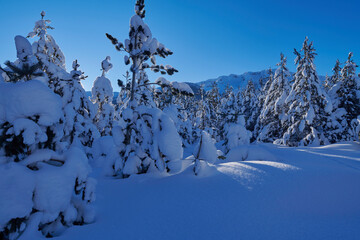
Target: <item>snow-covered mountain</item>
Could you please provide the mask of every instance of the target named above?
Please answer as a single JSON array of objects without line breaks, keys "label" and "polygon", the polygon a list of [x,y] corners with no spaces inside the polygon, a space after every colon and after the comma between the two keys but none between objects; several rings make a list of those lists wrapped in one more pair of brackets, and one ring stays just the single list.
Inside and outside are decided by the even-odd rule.
[{"label": "snow-covered mountain", "polygon": [[233,74],[226,76],[221,76],[217,78],[207,80],[196,83],[199,85],[204,85],[205,90],[209,90],[215,81],[218,85],[220,92],[223,92],[227,85],[232,86],[234,89],[243,88],[247,85],[248,81],[252,80],[253,81],[256,88],[260,88],[260,81],[262,80],[266,81],[266,80],[269,76],[268,70],[261,70],[263,71],[255,72],[246,72],[240,75],[234,74]]},{"label": "snow-covered mountain", "polygon": [[[249,80],[252,80],[256,88],[260,88],[260,81],[262,80],[266,81],[268,79],[269,75],[269,70],[261,70],[263,71],[253,72],[246,72],[242,74],[238,75],[237,74],[233,74],[226,76],[221,76],[217,78],[207,80],[196,83],[199,86],[203,84],[205,89],[205,90],[209,90],[215,81],[218,85],[220,92],[223,92],[227,85],[231,86],[235,89],[241,88],[239,89],[241,89],[245,88]],[[322,83],[325,79],[325,77],[319,75],[319,78]],[[273,72],[275,72],[275,69],[273,69]]]}]

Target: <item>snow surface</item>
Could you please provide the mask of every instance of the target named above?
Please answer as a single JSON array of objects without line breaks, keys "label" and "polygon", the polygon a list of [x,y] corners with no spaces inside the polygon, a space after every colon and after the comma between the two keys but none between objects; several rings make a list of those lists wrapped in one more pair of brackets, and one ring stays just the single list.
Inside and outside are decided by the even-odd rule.
[{"label": "snow surface", "polygon": [[[99,178],[97,189],[97,215],[95,223],[79,227],[72,227],[57,239],[61,240],[84,239],[157,239],[289,239],[330,239],[354,240],[360,237],[360,162],[360,143],[345,143],[315,148],[307,147],[292,148],[266,144],[256,145],[255,151],[261,149],[276,157],[277,161],[268,159],[245,161],[227,162],[219,163],[208,169],[209,173],[202,177],[194,175],[189,161],[185,161],[188,167],[180,173],[172,176],[157,174],[135,175],[127,179]],[[20,239],[35,239],[33,236]],[[37,239],[44,238],[39,235]]]}]

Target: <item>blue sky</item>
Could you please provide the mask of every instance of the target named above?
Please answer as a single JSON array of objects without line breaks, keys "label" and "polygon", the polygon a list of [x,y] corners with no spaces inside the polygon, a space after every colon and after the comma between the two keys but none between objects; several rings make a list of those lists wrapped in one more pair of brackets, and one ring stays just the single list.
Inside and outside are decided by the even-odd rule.
[{"label": "blue sky", "polygon": [[[349,51],[354,51],[354,60],[360,63],[360,3],[356,1],[321,1],[317,0],[287,1],[209,0],[146,0],[146,21],[155,37],[173,51],[174,55],[158,62],[169,64],[179,69],[179,73],[167,79],[174,81],[186,81],[195,82],[230,74],[240,74],[247,71],[256,71],[276,66],[281,51],[287,56],[290,70],[295,70],[293,48],[300,48],[306,35],[313,41],[318,54],[316,63],[319,74],[330,73],[337,58],[344,62]],[[44,9],[47,13],[46,18],[52,20],[52,26],[56,28],[50,32],[66,55],[68,70],[74,59],[78,59],[82,69],[89,78],[82,83],[88,91],[97,76],[101,74],[100,63],[107,55],[111,56],[114,67],[108,75],[117,91],[116,81],[128,69],[123,63],[123,54],[116,51],[105,36],[106,31],[121,40],[127,38],[129,19],[134,14],[133,7],[136,0],[104,0],[100,1],[82,0],[77,1],[61,0],[35,0],[31,1],[25,0],[10,1],[0,0],[2,8],[0,19],[2,25],[0,43],[0,63],[17,58],[13,39],[15,35],[27,35],[32,29],[36,20],[40,19],[40,12]],[[151,79],[155,80],[158,75],[150,74]]]}]

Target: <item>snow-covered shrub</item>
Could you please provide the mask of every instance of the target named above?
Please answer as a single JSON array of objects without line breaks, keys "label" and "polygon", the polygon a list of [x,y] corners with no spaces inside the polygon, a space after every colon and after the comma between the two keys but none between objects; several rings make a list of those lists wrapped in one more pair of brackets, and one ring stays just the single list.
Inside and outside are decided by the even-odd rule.
[{"label": "snow-covered shrub", "polygon": [[0,148],[5,149],[5,156],[11,157],[12,161],[18,162],[38,148],[48,148],[56,150],[57,146],[57,142],[62,135],[58,128],[58,123],[61,117],[61,101],[60,97],[56,95],[44,84],[37,80],[30,80],[30,81],[18,83],[4,83],[0,85],[0,127],[1,131],[0,136]]},{"label": "snow-covered shrub", "polygon": [[[116,142],[121,144],[121,150],[120,154],[124,164],[118,169],[120,176],[126,177],[132,174],[145,173],[156,169],[161,172],[166,172],[175,173],[181,169],[181,162],[183,154],[182,143],[180,136],[178,134],[173,122],[170,117],[157,108],[151,108],[144,106],[140,106],[134,109],[128,108],[122,112],[122,118],[124,122],[120,125],[123,129],[123,136],[119,133],[116,137]],[[128,123],[133,123],[135,127],[133,127]],[[124,140],[119,142],[118,139]],[[131,128],[129,132],[127,128]]]},{"label": "snow-covered shrub", "polygon": [[102,136],[111,135],[112,128],[114,119],[114,107],[112,103],[113,97],[114,96],[113,89],[111,83],[109,79],[105,77],[105,73],[109,71],[112,67],[112,63],[109,63],[110,57],[107,57],[102,63],[102,72],[103,70],[102,76],[97,77],[93,84],[92,93],[92,101],[96,104],[97,108],[97,113],[95,119],[96,124]]},{"label": "snow-covered shrub", "polygon": [[120,138],[122,133],[120,127],[116,126],[113,130],[113,136],[104,136],[99,138],[95,140],[92,149],[93,157],[96,166],[101,167],[104,175],[111,176],[115,176],[119,174],[119,172],[122,168],[122,160],[120,154],[120,150],[118,146],[121,146],[123,139],[117,139],[120,132]]},{"label": "snow-covered shrub", "polygon": [[68,143],[64,141],[63,106],[61,97],[53,92],[44,82],[36,79],[38,67],[38,61],[33,55],[30,43],[24,37],[19,36],[15,38],[18,59],[5,70],[9,81],[0,84],[0,190],[2,194],[0,198],[0,239],[17,239],[30,225],[33,229],[28,231],[41,231],[47,237],[55,236],[61,233],[65,228],[75,224],[90,223],[94,218],[94,213],[89,204],[95,198],[94,193],[95,181],[88,178],[90,169],[86,155],[82,150],[75,147],[68,149]]},{"label": "snow-covered shrub", "polygon": [[178,133],[182,139],[183,145],[185,146],[193,143],[193,134],[192,136],[193,129],[191,121],[188,119],[188,115],[186,111],[182,110],[185,109],[178,104],[173,104],[163,109],[164,113],[168,115],[173,121],[178,132]]},{"label": "snow-covered shrub", "polygon": [[215,146],[214,141],[210,135],[210,134],[204,131],[202,131],[201,136],[195,148],[193,153],[194,159],[194,166],[193,170],[195,175],[199,175],[202,170],[208,166],[208,162],[212,164],[216,162],[217,158],[217,150]]},{"label": "snow-covered shrub", "polygon": [[252,137],[252,133],[245,128],[245,120],[243,116],[239,116],[237,122],[235,123],[227,123],[224,128],[225,130],[225,140],[224,138],[225,153],[227,153],[232,149],[237,147],[241,145],[246,145],[250,144],[250,141]]}]

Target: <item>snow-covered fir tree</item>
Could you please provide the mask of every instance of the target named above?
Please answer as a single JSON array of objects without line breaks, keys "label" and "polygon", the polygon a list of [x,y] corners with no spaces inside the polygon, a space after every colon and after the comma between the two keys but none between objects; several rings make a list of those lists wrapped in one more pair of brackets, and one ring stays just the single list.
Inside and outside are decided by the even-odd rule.
[{"label": "snow-covered fir tree", "polygon": [[14,75],[16,81],[0,83],[0,189],[8,189],[11,182],[11,191],[7,192],[5,198],[0,198],[0,206],[6,213],[0,217],[0,239],[16,239],[26,231],[41,231],[45,237],[57,236],[68,227],[94,221],[94,213],[89,204],[94,200],[94,194],[95,180],[88,178],[90,171],[87,157],[81,149],[74,147],[67,149],[61,148],[61,141],[63,135],[61,119],[63,118],[62,103],[60,96],[56,94],[45,84],[34,76],[30,75],[19,78],[18,72],[12,69],[24,69],[25,65],[35,66],[38,60],[33,54],[30,43],[23,37],[17,35],[15,39],[18,59],[12,63],[10,68],[4,71],[13,76],[6,79],[11,80]]},{"label": "snow-covered fir tree", "polygon": [[[145,70],[150,69],[153,71],[171,75],[178,71],[169,65],[160,65],[156,64],[156,55],[165,58],[173,53],[154,38],[148,26],[144,21],[145,15],[145,5],[143,0],[137,0],[135,6],[135,15],[131,17],[130,24],[129,39],[125,39],[125,45],[109,34],[106,34],[117,50],[127,53],[124,58],[125,64],[130,64],[131,80],[129,105],[121,112],[120,119],[120,130],[113,131],[115,142],[121,145],[120,155],[123,162],[115,170],[119,176],[126,177],[132,174],[145,173],[156,169],[161,172],[173,172],[178,171],[181,167],[181,161],[183,152],[181,139],[178,134],[173,122],[168,115],[164,113],[153,104],[145,105],[144,102],[138,102],[136,95],[140,95],[140,99],[151,97],[150,101],[154,101],[152,96],[143,91],[136,91],[143,87],[147,87],[149,83]],[[151,64],[147,63],[151,60]]]},{"label": "snow-covered fir tree", "polygon": [[331,97],[332,95],[334,110],[332,116],[339,123],[340,127],[333,127],[333,130],[328,133],[330,135],[330,140],[332,143],[342,141],[359,140],[358,120],[360,115],[360,86],[358,86],[356,78],[356,71],[357,65],[352,58],[354,53],[350,52],[347,60],[344,67],[342,69],[340,78],[330,90],[329,93]]},{"label": "snow-covered fir tree", "polygon": [[112,64],[108,61],[111,61],[109,56],[104,59],[101,64],[102,70],[102,75],[96,78],[93,84],[92,91],[92,99],[97,107],[97,112],[95,118],[96,125],[98,129],[102,136],[111,135],[111,131],[113,126],[114,116],[115,109],[112,103],[114,95],[113,89],[110,80],[104,75],[112,68]]},{"label": "snow-covered fir tree", "polygon": [[327,143],[324,134],[324,130],[327,120],[327,116],[332,112],[332,106],[326,94],[321,87],[314,63],[316,53],[312,42],[309,42],[307,37],[300,52],[295,49],[294,52],[296,56],[295,63],[297,66],[297,70],[294,77],[294,82],[288,97],[286,98],[285,103],[289,105],[286,115],[286,119],[285,123],[288,128],[284,134],[281,142],[286,145],[291,146],[299,146],[314,144],[318,145]]},{"label": "snow-covered fir tree", "polygon": [[63,53],[52,36],[48,32],[49,29],[55,29],[49,25],[52,21],[44,19],[45,13],[43,10],[40,15],[42,19],[37,21],[35,24],[33,31],[28,34],[27,38],[32,38],[36,37],[38,38],[32,45],[33,50],[34,54],[42,65],[43,70],[49,75],[49,85],[53,87],[54,84],[56,84],[56,79],[61,76],[61,70],[65,70],[65,58]]},{"label": "snow-covered fir tree", "polygon": [[282,54],[280,54],[281,60],[277,65],[278,67],[276,71],[273,79],[270,83],[270,85],[266,91],[267,93],[263,102],[261,112],[258,120],[259,132],[257,140],[261,142],[273,142],[283,136],[286,126],[283,124],[286,111],[286,107],[285,100],[289,93],[290,88],[289,83],[290,74],[286,65],[287,61],[286,57]]},{"label": "snow-covered fir tree", "polygon": [[47,33],[48,29],[53,29],[53,27],[49,26],[50,20],[44,20],[45,12],[41,13],[42,19],[36,22],[33,31],[28,34],[29,38],[37,37],[38,39],[31,45],[35,56],[41,64],[42,69],[45,74],[41,79],[42,81],[47,83],[50,88],[57,94],[61,96],[64,114],[62,119],[63,125],[64,136],[62,140],[63,144],[80,144],[86,147],[90,147],[95,138],[100,137],[97,129],[93,122],[96,113],[96,109],[88,97],[81,83],[86,78],[82,71],[78,70],[79,66],[78,62],[74,61],[72,65],[73,69],[69,74],[65,69],[65,58],[60,48],[56,43],[52,36]]}]

